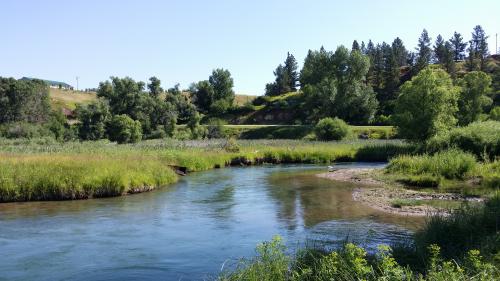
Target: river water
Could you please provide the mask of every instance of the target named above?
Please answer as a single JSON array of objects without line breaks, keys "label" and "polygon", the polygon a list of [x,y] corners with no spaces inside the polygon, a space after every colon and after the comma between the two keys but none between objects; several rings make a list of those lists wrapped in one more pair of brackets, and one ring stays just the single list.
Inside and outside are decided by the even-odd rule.
[{"label": "river water", "polygon": [[[255,254],[254,248],[260,242],[269,240],[279,234],[292,250],[303,245],[321,246],[334,248],[347,240],[358,243],[372,251],[379,244],[388,244],[405,239],[422,223],[421,219],[386,214],[353,201],[351,193],[355,185],[318,178],[313,175],[325,171],[326,167],[307,165],[279,165],[223,169],[194,173],[182,178],[178,183],[153,192],[114,198],[76,201],[9,203],[0,204],[0,280],[193,280],[214,279],[223,267],[232,267],[240,257],[250,257]],[[383,165],[355,163],[351,164],[339,164],[338,167],[369,167]]]}]

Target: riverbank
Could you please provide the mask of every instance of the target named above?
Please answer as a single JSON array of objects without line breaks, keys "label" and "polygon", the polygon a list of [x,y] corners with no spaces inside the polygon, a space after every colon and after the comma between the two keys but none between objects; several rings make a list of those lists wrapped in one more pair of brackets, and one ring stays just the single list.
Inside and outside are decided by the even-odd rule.
[{"label": "riverbank", "polygon": [[360,141],[338,142],[319,142],[280,140],[242,141],[235,143],[225,140],[179,141],[175,140],[146,141],[136,144],[123,145],[107,142],[46,143],[42,142],[0,140],[0,202],[86,199],[117,196],[148,191],[176,182],[179,178],[175,171],[181,167],[184,172],[193,172],[229,166],[254,165],[266,163],[276,164],[293,163],[329,163],[341,161],[386,161],[391,157],[409,152],[412,146],[400,141]]},{"label": "riverbank", "polygon": [[341,169],[331,172],[318,174],[317,176],[323,178],[331,180],[353,183],[361,185],[353,191],[353,199],[362,203],[375,209],[394,214],[412,216],[427,216],[439,214],[448,215],[452,209],[459,207],[461,204],[466,202],[470,203],[483,202],[483,198],[465,196],[457,193],[431,192],[411,190],[406,188],[402,185],[395,182],[386,182],[379,179],[375,175],[383,169],[363,168],[353,168],[351,169]]}]

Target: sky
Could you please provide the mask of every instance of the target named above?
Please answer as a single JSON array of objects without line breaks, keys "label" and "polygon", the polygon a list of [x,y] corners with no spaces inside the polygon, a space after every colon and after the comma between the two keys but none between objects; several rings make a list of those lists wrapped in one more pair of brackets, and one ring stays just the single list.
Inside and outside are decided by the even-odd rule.
[{"label": "sky", "polygon": [[304,1],[292,0],[216,0],[204,1],[185,0],[173,1],[81,0],[65,1],[45,0],[0,0],[0,22],[2,38],[0,42],[0,76],[19,78],[24,76],[68,82],[76,87],[76,77],[79,76],[79,88],[93,88],[111,76],[130,77],[144,82],[153,75],[161,79],[164,89],[180,83],[182,88],[188,88],[191,83],[207,79],[214,68],[229,68],[235,83],[235,91],[239,94],[260,95],[264,93],[265,84],[274,80],[273,69],[285,60],[288,51],[295,56],[300,67],[309,49],[319,49],[322,45],[329,51],[340,45],[351,47],[353,39],[360,41],[389,42],[400,36],[408,49],[414,49],[421,31],[426,27],[433,41],[439,33],[448,40],[456,30],[469,40],[474,26],[481,25],[489,36],[490,53],[495,51],[495,33],[500,33],[500,0],[466,0],[462,1],[434,0],[405,1],[397,0],[345,0],[341,1],[315,0]]}]

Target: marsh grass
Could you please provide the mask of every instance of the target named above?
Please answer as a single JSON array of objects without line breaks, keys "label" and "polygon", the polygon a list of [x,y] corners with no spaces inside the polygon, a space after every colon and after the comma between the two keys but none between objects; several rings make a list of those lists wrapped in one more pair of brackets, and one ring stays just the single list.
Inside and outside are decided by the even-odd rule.
[{"label": "marsh grass", "polygon": [[[233,142],[232,146],[238,146],[238,150],[228,149],[227,140],[182,141],[174,140],[160,140],[144,141],[137,144],[118,145],[107,141],[58,143],[35,140],[5,140],[0,140],[0,202],[15,201],[79,199],[114,196],[154,189],[175,182],[177,178],[171,166],[185,167],[189,172],[199,171],[232,165],[245,165],[265,163],[328,163],[336,161],[351,161],[358,160],[357,151],[367,145],[371,146],[374,154],[377,146],[384,151],[388,150],[385,146],[398,147],[403,151],[407,144],[396,141],[359,141],[337,142],[317,142],[286,140],[244,141]],[[379,159],[373,156],[366,159]]]}]

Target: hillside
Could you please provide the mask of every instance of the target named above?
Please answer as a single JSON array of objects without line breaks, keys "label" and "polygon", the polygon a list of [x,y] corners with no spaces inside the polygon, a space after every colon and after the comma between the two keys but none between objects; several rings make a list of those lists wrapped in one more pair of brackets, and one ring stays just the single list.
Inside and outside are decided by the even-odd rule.
[{"label": "hillside", "polygon": [[77,104],[86,104],[91,102],[97,98],[95,92],[87,92],[71,90],[66,90],[60,89],[50,88],[49,92],[52,108],[63,108],[71,110],[75,109]]}]

